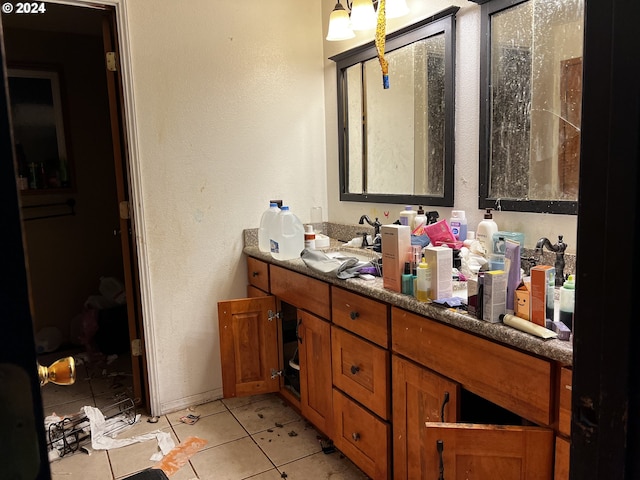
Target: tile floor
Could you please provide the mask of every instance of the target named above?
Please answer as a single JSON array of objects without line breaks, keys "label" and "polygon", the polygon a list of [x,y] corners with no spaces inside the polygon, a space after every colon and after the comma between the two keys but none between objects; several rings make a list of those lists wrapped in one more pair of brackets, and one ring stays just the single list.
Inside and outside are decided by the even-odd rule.
[{"label": "tile floor", "polygon": [[[158,423],[148,423],[148,415],[142,414],[140,421],[127,430],[119,434],[117,438],[126,438],[159,430],[168,432],[177,444],[189,436],[196,436],[209,442],[204,448],[190,458],[188,462],[169,478],[173,480],[212,479],[238,479],[273,480],[284,478],[291,480],[340,479],[368,479],[365,475],[338,451],[328,454],[323,453],[317,431],[276,395],[258,395],[251,397],[216,401],[159,417]],[[76,413],[86,404],[106,409],[117,401],[123,393],[131,394],[130,360],[126,355],[109,364],[85,362],[77,367],[77,380],[73,386],[44,385],[42,391],[45,416],[55,413],[60,416]],[[156,464],[150,458],[158,449],[156,439],[114,449],[93,451],[90,455],[80,450],[75,453],[69,453],[51,463],[52,479],[113,480],[122,479]],[[189,413],[201,415],[193,426],[181,422],[180,417]],[[41,364],[47,364],[48,358],[39,358]],[[57,358],[66,355],[58,353],[53,355]]]}]

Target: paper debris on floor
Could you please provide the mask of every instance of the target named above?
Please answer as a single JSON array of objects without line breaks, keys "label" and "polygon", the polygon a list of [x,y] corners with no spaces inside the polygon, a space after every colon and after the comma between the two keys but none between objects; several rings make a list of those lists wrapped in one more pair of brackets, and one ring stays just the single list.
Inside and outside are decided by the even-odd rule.
[{"label": "paper debris on floor", "polygon": [[187,424],[192,425],[196,423],[199,420],[200,416],[199,414],[189,414],[184,416],[180,417],[180,421]]},{"label": "paper debris on floor", "polygon": [[[152,456],[150,460],[158,461],[175,447],[175,443],[169,433],[158,430],[145,434],[127,438],[114,438],[108,433],[117,429],[118,433],[131,426],[126,423],[120,429],[117,423],[123,421],[116,417],[106,420],[101,411],[94,407],[86,406],[82,408],[89,420],[91,437],[91,445],[94,450],[107,450],[115,448],[119,448],[133,444],[154,439],[157,440],[160,451]],[[138,413],[136,423],[140,416]]]}]

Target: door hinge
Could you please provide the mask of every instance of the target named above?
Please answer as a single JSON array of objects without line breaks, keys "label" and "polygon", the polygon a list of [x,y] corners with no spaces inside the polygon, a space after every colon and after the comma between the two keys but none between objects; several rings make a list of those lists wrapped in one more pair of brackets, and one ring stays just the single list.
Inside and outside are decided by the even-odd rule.
[{"label": "door hinge", "polygon": [[131,355],[134,356],[142,356],[142,343],[140,339],[133,339],[131,342]]},{"label": "door hinge", "polygon": [[129,202],[127,201],[121,201],[119,204],[119,214],[121,219],[130,219],[130,213]]},{"label": "door hinge", "polygon": [[113,72],[117,71],[117,59],[116,52],[106,52],[106,66],[107,70]]},{"label": "door hinge", "polygon": [[272,310],[268,310],[268,320],[270,321],[274,321],[272,320],[280,318],[280,313],[278,312],[273,312]]},{"label": "door hinge", "polygon": [[278,377],[278,376],[282,377],[284,373],[283,370],[277,370],[273,368],[271,368],[271,379],[274,379]]}]

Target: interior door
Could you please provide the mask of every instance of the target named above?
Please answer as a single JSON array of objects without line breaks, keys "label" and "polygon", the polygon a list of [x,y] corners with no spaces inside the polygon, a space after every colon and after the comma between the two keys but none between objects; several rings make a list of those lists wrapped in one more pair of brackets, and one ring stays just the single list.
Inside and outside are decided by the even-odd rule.
[{"label": "interior door", "polygon": [[278,346],[278,320],[275,316],[276,308],[276,301],[274,296],[259,297],[218,302],[218,318],[224,398],[238,397],[279,391],[280,386]]},{"label": "interior door", "polygon": [[117,27],[113,10],[106,10],[102,28],[111,126],[117,195],[119,212],[119,224],[116,230],[120,235],[124,270],[124,279],[126,295],[129,337],[131,341],[131,351],[134,397],[150,411],[150,403],[143,323],[140,301],[140,292],[137,255],[133,239],[134,234],[129,201],[128,164],[126,138],[124,134],[123,95],[122,82],[118,63],[119,53],[116,31]]},{"label": "interior door", "polygon": [[494,425],[438,423],[426,423],[425,447],[427,455],[427,478],[454,480],[494,480],[498,479],[521,480],[544,480],[553,478],[553,453],[554,435],[552,430],[540,427],[498,426]]}]

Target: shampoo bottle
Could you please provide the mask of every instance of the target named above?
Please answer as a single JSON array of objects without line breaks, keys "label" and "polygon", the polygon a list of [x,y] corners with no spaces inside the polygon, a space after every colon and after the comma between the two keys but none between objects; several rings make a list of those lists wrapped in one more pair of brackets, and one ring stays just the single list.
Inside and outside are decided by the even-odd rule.
[{"label": "shampoo bottle", "polygon": [[567,280],[565,281],[560,289],[560,297],[559,320],[571,330],[573,330],[574,303],[575,299],[575,284],[574,275],[569,275]]},{"label": "shampoo bottle", "polygon": [[462,241],[466,240],[467,236],[467,222],[466,218],[465,211],[461,210],[453,210],[450,222],[451,229],[457,240]]},{"label": "shampoo bottle", "polygon": [[429,266],[425,260],[424,255],[421,261],[418,266],[417,271],[416,289],[415,296],[418,300],[422,302],[426,302],[430,299],[431,295],[431,271]]},{"label": "shampoo bottle", "polygon": [[417,214],[417,211],[413,210],[411,205],[407,205],[404,210],[400,212],[400,223],[403,225],[409,226],[412,232],[413,228],[414,220]]},{"label": "shampoo bottle", "polygon": [[491,209],[487,208],[484,216],[484,220],[479,223],[476,230],[476,238],[480,243],[483,249],[483,253],[487,259],[493,253],[492,250],[493,234],[498,231],[498,227],[492,216]]},{"label": "shampoo bottle", "polygon": [[417,213],[414,219],[412,228],[413,234],[417,235],[421,235],[421,229],[427,222],[427,218],[424,211],[422,206],[419,206]]}]

